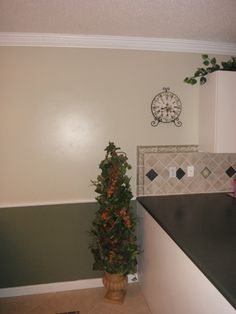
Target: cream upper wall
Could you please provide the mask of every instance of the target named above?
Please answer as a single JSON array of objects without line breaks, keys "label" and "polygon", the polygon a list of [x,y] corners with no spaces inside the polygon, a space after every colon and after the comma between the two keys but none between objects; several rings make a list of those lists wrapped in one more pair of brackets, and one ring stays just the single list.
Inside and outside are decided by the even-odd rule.
[{"label": "cream upper wall", "polygon": [[[94,198],[95,194],[89,180],[95,179],[99,172],[98,164],[104,156],[104,149],[110,139],[126,151],[133,169],[129,173],[132,177],[132,187],[135,195],[136,189],[136,146],[141,145],[198,144],[198,86],[190,86],[183,83],[184,77],[191,74],[201,62],[199,54],[171,53],[140,51],[93,49],[58,48],[0,47],[0,201],[0,205],[77,201]],[[180,119],[184,124],[179,128],[172,124],[161,124],[155,128],[150,124],[153,119],[150,108],[151,100],[164,87],[169,87],[181,98],[183,109]]]}]

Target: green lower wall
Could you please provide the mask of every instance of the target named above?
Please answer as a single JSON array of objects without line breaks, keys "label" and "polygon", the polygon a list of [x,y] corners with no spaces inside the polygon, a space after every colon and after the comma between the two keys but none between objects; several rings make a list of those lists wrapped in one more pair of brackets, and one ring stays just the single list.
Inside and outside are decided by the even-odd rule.
[{"label": "green lower wall", "polygon": [[97,207],[97,203],[86,203],[82,204],[69,204],[11,208],[6,208],[0,209],[0,250],[1,254],[0,271],[0,288],[56,282],[67,281],[100,277],[100,273],[92,270],[93,259],[88,248],[89,240],[88,232]]},{"label": "green lower wall", "polygon": [[[100,277],[101,273],[92,270],[93,258],[88,248],[89,242],[88,230],[90,229],[95,212],[98,208],[96,203],[82,203],[78,204],[49,205],[11,208],[0,208],[0,288],[15,287],[20,286],[86,279]],[[136,202],[132,202],[133,209]]]}]

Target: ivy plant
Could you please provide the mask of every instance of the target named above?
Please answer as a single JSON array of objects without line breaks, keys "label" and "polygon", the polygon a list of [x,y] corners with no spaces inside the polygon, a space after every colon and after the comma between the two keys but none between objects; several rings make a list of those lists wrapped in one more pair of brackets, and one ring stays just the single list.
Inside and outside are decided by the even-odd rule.
[{"label": "ivy plant", "polygon": [[199,78],[200,85],[204,85],[207,80],[206,76],[210,73],[220,70],[227,71],[236,71],[236,57],[232,57],[227,61],[221,62],[221,64],[218,64],[216,59],[215,57],[211,58],[206,54],[202,54],[203,64],[205,67],[198,68],[195,72],[193,76],[184,78],[184,82],[193,85],[197,83]]},{"label": "ivy plant", "polygon": [[99,194],[96,198],[99,208],[95,215],[90,233],[91,239],[90,248],[94,258],[93,269],[103,271],[125,275],[136,272],[137,259],[136,258],[139,251],[136,241],[136,217],[131,209],[130,202],[133,196],[131,191],[130,180],[126,173],[131,167],[128,163],[128,159],[125,153],[120,151],[120,148],[115,146],[113,142],[109,142],[109,145],[105,148],[106,154],[105,159],[101,161],[100,165],[101,173],[96,180],[92,182],[95,187],[95,192]]}]

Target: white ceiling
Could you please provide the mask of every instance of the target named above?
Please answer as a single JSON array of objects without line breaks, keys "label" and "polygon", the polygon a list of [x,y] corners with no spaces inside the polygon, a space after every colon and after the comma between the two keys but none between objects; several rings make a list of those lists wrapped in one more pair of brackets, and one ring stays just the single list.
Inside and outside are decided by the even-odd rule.
[{"label": "white ceiling", "polygon": [[0,0],[0,32],[39,33],[55,33],[60,34],[124,36],[164,38],[199,40],[229,43],[236,43],[236,0]]}]

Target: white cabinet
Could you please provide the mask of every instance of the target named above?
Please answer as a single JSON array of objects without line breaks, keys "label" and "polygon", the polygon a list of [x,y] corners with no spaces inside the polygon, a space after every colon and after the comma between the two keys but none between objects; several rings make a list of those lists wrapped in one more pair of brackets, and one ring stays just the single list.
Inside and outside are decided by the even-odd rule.
[{"label": "white cabinet", "polygon": [[216,153],[236,153],[236,77],[236,72],[224,71],[218,71],[208,75],[206,84],[199,87],[200,91],[199,108],[199,147],[200,151]]},{"label": "white cabinet", "polygon": [[179,247],[142,206],[138,203],[139,228],[138,233],[139,243],[143,252],[139,255],[138,266],[138,276],[142,291],[152,314],[235,314],[235,310],[231,305],[199,269]]}]

